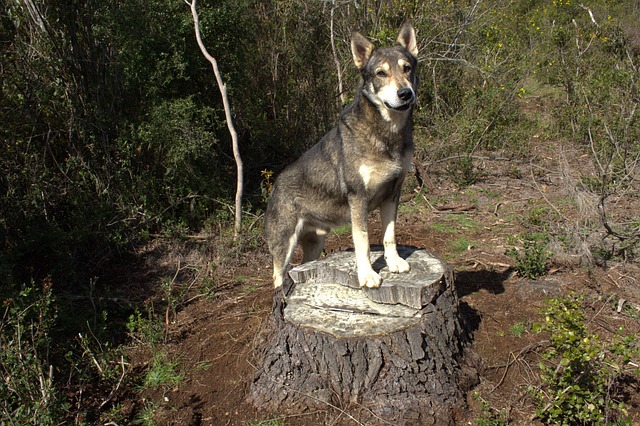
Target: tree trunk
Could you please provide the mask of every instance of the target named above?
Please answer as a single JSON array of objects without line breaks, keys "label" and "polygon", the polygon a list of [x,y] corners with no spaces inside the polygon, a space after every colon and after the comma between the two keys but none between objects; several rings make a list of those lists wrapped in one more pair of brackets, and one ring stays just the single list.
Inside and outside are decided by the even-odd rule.
[{"label": "tree trunk", "polygon": [[471,364],[476,358],[466,347],[470,338],[460,323],[457,297],[453,288],[453,273],[439,260],[424,250],[399,246],[399,253],[410,263],[412,270],[407,274],[390,274],[386,268],[381,247],[372,249],[372,262],[376,271],[380,271],[384,283],[379,290],[351,288],[357,282],[353,252],[341,253],[294,268],[290,273],[293,281],[286,296],[282,292],[276,295],[272,317],[273,332],[266,340],[256,374],[249,393],[250,402],[263,410],[296,413],[336,406],[346,410],[359,409],[358,419],[368,424],[452,424],[455,418],[461,416],[465,407],[465,392],[477,383],[477,371]]}]

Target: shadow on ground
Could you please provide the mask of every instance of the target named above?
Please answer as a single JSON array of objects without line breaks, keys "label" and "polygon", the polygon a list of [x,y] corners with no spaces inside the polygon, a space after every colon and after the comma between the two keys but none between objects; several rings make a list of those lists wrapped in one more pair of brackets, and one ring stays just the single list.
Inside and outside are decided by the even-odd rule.
[{"label": "shadow on ground", "polygon": [[[511,274],[512,270],[510,268],[505,271],[488,271],[484,270],[472,271],[461,271],[455,273],[455,277],[454,284],[456,292],[459,298],[484,290],[495,295],[505,293],[504,283]],[[479,329],[482,320],[479,312],[465,301],[461,301],[459,306],[462,325],[471,336]]]}]

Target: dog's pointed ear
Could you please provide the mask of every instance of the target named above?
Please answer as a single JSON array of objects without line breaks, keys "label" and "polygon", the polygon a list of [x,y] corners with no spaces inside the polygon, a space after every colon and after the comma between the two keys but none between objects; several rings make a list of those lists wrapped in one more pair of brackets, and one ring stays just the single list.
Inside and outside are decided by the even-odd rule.
[{"label": "dog's pointed ear", "polygon": [[362,70],[367,64],[374,49],[374,45],[366,38],[358,32],[353,32],[351,40],[351,48],[354,62],[358,69]]},{"label": "dog's pointed ear", "polygon": [[412,55],[417,58],[418,52],[415,30],[413,28],[410,22],[406,21],[403,25],[400,30],[398,35],[397,42],[399,44],[403,47]]}]

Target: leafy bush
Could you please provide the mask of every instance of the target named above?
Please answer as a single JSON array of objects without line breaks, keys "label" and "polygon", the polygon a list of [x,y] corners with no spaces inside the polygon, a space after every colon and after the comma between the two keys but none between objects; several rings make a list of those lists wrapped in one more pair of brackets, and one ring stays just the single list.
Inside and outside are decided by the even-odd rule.
[{"label": "leafy bush", "polygon": [[542,386],[538,388],[530,388],[538,407],[536,411],[537,416],[546,422],[553,424],[574,424],[597,425],[608,423],[626,414],[626,406],[622,399],[621,382],[627,374],[637,373],[637,360],[640,353],[635,335],[622,337],[622,328],[613,338],[604,340],[587,329],[584,312],[581,306],[583,298],[575,295],[550,300],[543,310],[544,322],[533,327],[538,332],[547,332],[550,336],[550,348],[543,353],[544,362],[540,363]]},{"label": "leafy bush", "polygon": [[145,316],[137,309],[130,316],[126,325],[130,337],[140,344],[153,346],[163,341],[164,335],[163,325],[159,319],[154,317],[153,309],[149,307]]},{"label": "leafy bush", "polygon": [[526,234],[521,237],[523,246],[523,250],[514,247],[506,251],[507,255],[515,259],[516,263],[515,268],[522,276],[531,279],[536,279],[544,275],[547,270],[547,263],[553,254],[547,248],[549,238],[548,234]]}]

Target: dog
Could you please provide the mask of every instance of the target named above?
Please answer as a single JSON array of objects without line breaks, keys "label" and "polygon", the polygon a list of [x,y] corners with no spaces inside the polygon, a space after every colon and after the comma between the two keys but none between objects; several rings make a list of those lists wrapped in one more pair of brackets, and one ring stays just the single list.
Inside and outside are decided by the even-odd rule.
[{"label": "dog", "polygon": [[367,219],[369,213],[379,207],[383,230],[384,256],[389,270],[394,273],[404,273],[410,270],[408,262],[399,256],[396,248],[395,225],[402,184],[411,166],[414,148],[412,133],[412,110],[416,101],[418,52],[415,30],[408,21],[400,28],[396,46],[378,49],[366,38],[358,32],[352,33],[351,46],[353,60],[360,73],[354,100],[341,113],[337,125],[316,144],[282,172],[276,179],[265,214],[265,234],[269,249],[273,257],[273,278],[276,289],[283,285],[288,265],[297,245],[302,245],[303,263],[318,259],[323,249],[326,236],[331,229],[351,223],[355,252],[358,281],[361,287],[376,288],[381,285],[381,279],[371,266]]}]

